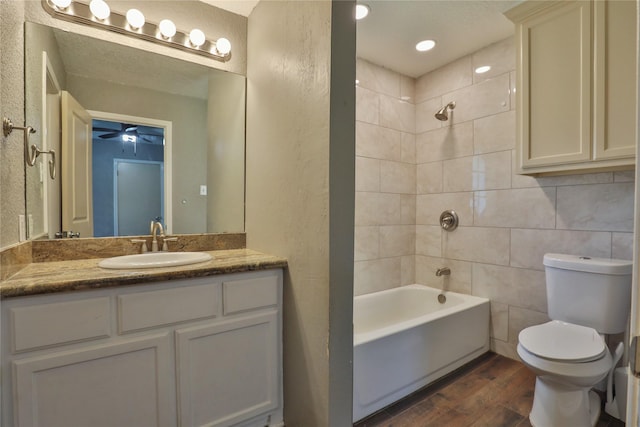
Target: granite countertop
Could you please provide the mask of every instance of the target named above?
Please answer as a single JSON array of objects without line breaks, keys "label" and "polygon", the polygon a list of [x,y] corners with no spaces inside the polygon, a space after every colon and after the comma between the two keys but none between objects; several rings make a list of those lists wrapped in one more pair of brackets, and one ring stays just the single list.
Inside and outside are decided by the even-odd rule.
[{"label": "granite countertop", "polygon": [[232,249],[228,250],[202,251],[209,253],[214,259],[201,263],[175,267],[125,270],[111,270],[98,267],[99,259],[88,259],[32,263],[8,279],[0,282],[0,298],[7,298],[43,294],[147,283],[170,280],[210,276],[215,275],[287,267],[286,259],[248,249]]}]

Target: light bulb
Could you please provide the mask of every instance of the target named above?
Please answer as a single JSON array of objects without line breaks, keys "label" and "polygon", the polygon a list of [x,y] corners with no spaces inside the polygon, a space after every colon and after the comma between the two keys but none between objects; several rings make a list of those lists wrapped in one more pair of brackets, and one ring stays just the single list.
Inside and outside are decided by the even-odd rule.
[{"label": "light bulb", "polygon": [[356,7],[356,12],[355,16],[356,20],[360,20],[364,18],[369,14],[370,10],[369,6],[362,4],[357,4]]},{"label": "light bulb", "polygon": [[162,19],[159,24],[159,28],[160,32],[163,37],[168,39],[172,37],[176,34],[176,27],[174,23],[170,20],[168,19]]},{"label": "light bulb", "polygon": [[110,15],[110,9],[108,5],[105,1],[101,0],[91,0],[89,7],[91,12],[97,19],[102,20],[107,19]]},{"label": "light bulb", "polygon": [[205,43],[205,35],[201,30],[197,29],[193,29],[190,33],[189,35],[189,39],[192,45],[196,47],[199,47]]},{"label": "light bulb", "polygon": [[136,9],[129,9],[126,14],[126,18],[128,23],[132,28],[137,30],[144,26],[145,22],[145,18],[142,12]]},{"label": "light bulb", "polygon": [[416,44],[416,50],[421,51],[421,52],[431,50],[434,46],[435,48],[436,42],[433,40],[424,40]]},{"label": "light bulb", "polygon": [[70,6],[71,2],[71,0],[51,0],[54,5],[55,6],[60,9],[66,9]]},{"label": "light bulb", "polygon": [[223,56],[228,54],[231,50],[231,44],[229,40],[225,38],[219,38],[216,42],[216,49],[219,54],[223,55]]}]

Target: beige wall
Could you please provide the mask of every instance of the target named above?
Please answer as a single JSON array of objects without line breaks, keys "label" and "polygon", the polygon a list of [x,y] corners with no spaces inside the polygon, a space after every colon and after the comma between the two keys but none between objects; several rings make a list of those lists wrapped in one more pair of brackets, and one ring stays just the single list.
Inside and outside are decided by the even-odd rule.
[{"label": "beige wall", "polygon": [[[349,18],[353,3],[321,1],[265,1],[259,3],[250,17],[248,34],[246,226],[248,247],[287,257],[289,267],[285,275],[284,292],[284,403],[286,424],[294,426],[348,426],[351,419],[351,287],[353,216],[353,85],[355,62],[355,26],[352,20],[331,22],[332,7]],[[349,265],[340,271],[336,258],[339,223],[346,238],[344,261]],[[343,43],[350,47],[350,51],[331,50],[331,36],[337,37],[342,28],[346,33]],[[350,125],[339,130],[337,118],[340,108],[333,104],[341,101],[344,108],[352,112],[342,117]],[[333,95],[333,85],[338,89],[348,88],[343,99]],[[333,66],[339,74],[333,82],[330,77]],[[332,190],[339,185],[345,186],[345,194]],[[341,172],[337,171],[339,160],[346,162]],[[345,208],[338,213],[341,201]]]},{"label": "beige wall", "polygon": [[[1,42],[0,69],[0,78],[1,108],[2,116],[12,119],[15,125],[23,126],[24,118],[24,82],[23,55],[24,35],[23,30],[24,12],[22,3],[9,0],[2,0],[0,4],[0,37]],[[24,163],[23,136],[20,131],[16,131],[6,138],[0,133],[0,247],[4,248],[19,241],[18,215],[24,214],[25,203],[24,190]]]},{"label": "beige wall", "polygon": [[[24,124],[24,35],[23,24],[25,20],[44,24],[134,47],[241,74],[246,74],[246,40],[247,18],[195,1],[180,0],[172,1],[116,1],[111,3],[112,9],[121,13],[132,7],[138,7],[143,11],[149,21],[158,22],[165,17],[170,17],[180,29],[199,27],[204,29],[210,38],[227,37],[232,43],[233,54],[231,60],[225,63],[114,33],[54,19],[42,9],[41,2],[34,0],[24,1],[2,0],[0,11],[2,48],[1,69],[2,114],[12,119],[16,125]],[[0,239],[0,248],[4,248],[18,242],[18,214],[24,214],[25,199],[22,136],[19,132],[15,132],[9,137],[0,139]]]},{"label": "beige wall", "polygon": [[351,425],[353,406],[353,286],[355,191],[355,113],[356,107],[354,82],[356,71],[356,26],[353,17],[355,1],[332,2],[331,26],[330,151],[329,201],[330,205],[329,248],[330,277],[329,320],[330,330],[328,346],[329,350],[329,426]]},{"label": "beige wall", "polygon": [[[61,90],[66,86],[66,73],[51,27],[34,26],[25,31],[25,43],[30,47],[25,53],[25,103],[29,100],[41,100],[43,91],[42,70],[42,52],[46,50],[48,59]],[[59,184],[59,180],[53,182],[45,172],[41,183],[39,169],[47,172],[49,157],[43,155],[38,157],[34,167],[26,167],[26,192],[27,214],[33,218],[33,229],[28,229],[28,238],[36,238],[44,234],[44,215],[47,210],[44,209],[44,184],[49,185],[57,194],[48,194],[48,204],[57,206],[59,212],[60,200]],[[25,106],[26,122],[38,130],[35,134],[30,135],[30,142],[45,150],[54,149],[56,153],[61,153],[59,139],[52,136],[44,138],[44,127],[42,102],[35,102]],[[60,167],[59,154],[56,160],[56,168]],[[56,223],[60,223],[59,214]],[[59,231],[59,227],[54,227],[55,231]]]},{"label": "beige wall", "polygon": [[[172,192],[173,227],[171,232],[176,234],[201,233],[206,231],[207,198],[199,195],[199,186],[207,181],[207,131],[206,127],[207,117],[207,100],[121,85],[116,83],[89,79],[73,75],[67,75],[67,89],[85,109],[96,111],[129,115],[172,122]],[[128,99],[124,104],[121,99]]]},{"label": "beige wall", "polygon": [[242,76],[226,75],[223,76],[213,76],[209,78],[209,91],[207,115],[207,134],[208,138],[207,161],[207,183],[209,193],[207,197],[207,231],[244,232],[244,197],[245,117],[246,81]]},{"label": "beige wall", "polygon": [[[536,178],[514,174],[515,122],[514,84],[515,54],[513,41],[509,39],[490,46],[416,79],[415,84],[415,165],[416,169],[415,248],[415,281],[427,285],[490,298],[492,302],[492,350],[514,358],[518,332],[523,328],[546,320],[546,297],[542,255],[547,252],[561,252],[600,257],[632,259],[634,172],[616,172]],[[386,266],[387,259],[405,256],[406,245],[384,257],[370,249],[369,235],[356,231],[356,294],[407,284],[408,279]],[[358,94],[358,126],[379,125],[375,118],[384,116],[383,94],[389,92],[393,73],[371,64],[358,67],[360,85],[367,95]],[[378,176],[381,183],[388,179],[372,160],[384,163],[369,151],[382,143],[385,130],[380,129],[368,134],[358,132],[358,161],[364,159],[356,173],[360,188]],[[438,225],[439,214],[446,209],[455,209],[460,217],[460,227],[452,232],[443,232]],[[449,121],[441,122],[434,118],[435,111],[452,99],[458,103]],[[490,62],[493,67],[489,74],[474,75],[473,68]],[[451,277],[439,278],[433,273],[440,266],[449,266],[452,272]],[[356,219],[365,216],[364,203],[356,203]],[[381,189],[371,197],[389,198],[389,192]],[[383,250],[383,233],[379,232],[379,248]]]}]

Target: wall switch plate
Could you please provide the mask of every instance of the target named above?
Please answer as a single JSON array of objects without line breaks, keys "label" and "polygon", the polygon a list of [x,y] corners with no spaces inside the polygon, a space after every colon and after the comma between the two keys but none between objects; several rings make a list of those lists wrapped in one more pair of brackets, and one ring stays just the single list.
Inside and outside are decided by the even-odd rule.
[{"label": "wall switch plate", "polygon": [[25,215],[21,214],[20,216],[19,214],[19,241],[25,241],[27,237],[26,236],[26,228]]},{"label": "wall switch plate", "polygon": [[207,195],[207,185],[200,185],[200,195],[205,196]]}]

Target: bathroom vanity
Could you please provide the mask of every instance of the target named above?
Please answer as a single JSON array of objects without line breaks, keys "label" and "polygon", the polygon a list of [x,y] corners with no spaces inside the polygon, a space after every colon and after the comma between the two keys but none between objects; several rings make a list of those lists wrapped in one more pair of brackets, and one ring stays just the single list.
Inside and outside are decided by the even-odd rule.
[{"label": "bathroom vanity", "polygon": [[[19,274],[2,285],[2,419],[5,426],[231,426],[263,426],[282,425],[282,279],[286,261],[272,257],[269,262],[247,264],[216,261],[216,251],[211,251],[214,261],[169,269],[108,271],[97,267],[98,260],[68,261],[69,268],[61,271],[60,278],[48,276],[52,289],[44,285],[28,288],[28,275],[38,282],[37,269],[56,268],[45,264]],[[254,262],[260,255],[253,250],[221,251],[250,254]],[[78,276],[75,282],[64,274]]]}]

